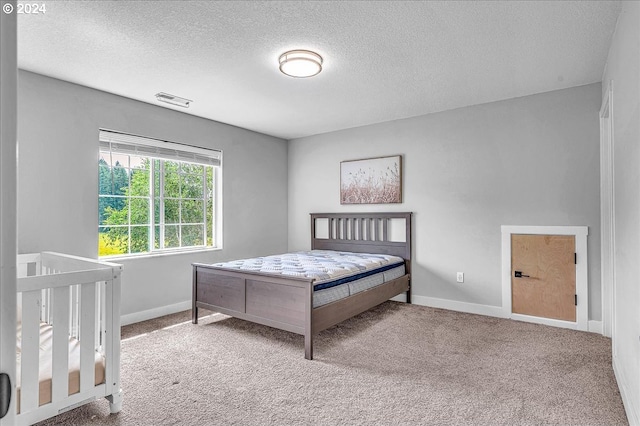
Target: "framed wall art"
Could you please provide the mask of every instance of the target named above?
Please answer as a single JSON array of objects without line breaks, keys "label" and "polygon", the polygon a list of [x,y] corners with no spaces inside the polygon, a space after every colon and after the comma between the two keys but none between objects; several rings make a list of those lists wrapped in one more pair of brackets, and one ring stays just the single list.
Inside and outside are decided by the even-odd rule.
[{"label": "framed wall art", "polygon": [[402,155],[346,161],[340,162],[340,194],[341,204],[377,204],[402,203]]}]

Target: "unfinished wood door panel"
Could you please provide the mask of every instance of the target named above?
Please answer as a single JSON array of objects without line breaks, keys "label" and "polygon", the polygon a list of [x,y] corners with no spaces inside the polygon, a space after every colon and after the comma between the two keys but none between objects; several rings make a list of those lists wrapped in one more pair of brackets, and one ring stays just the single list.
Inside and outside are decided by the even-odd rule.
[{"label": "unfinished wood door panel", "polygon": [[571,235],[526,235],[512,234],[511,239],[511,253],[512,313],[576,322],[576,315],[575,297],[576,291],[575,237]]}]

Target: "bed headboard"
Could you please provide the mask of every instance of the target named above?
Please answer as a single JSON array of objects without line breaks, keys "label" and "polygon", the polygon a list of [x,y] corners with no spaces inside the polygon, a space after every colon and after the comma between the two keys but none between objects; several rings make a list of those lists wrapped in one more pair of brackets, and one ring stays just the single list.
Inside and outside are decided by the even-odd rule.
[{"label": "bed headboard", "polygon": [[[383,213],[311,213],[311,249],[344,251],[387,254],[401,257],[405,259],[406,267],[410,270],[411,252],[411,212],[387,212]],[[393,221],[405,219],[400,230]]]}]

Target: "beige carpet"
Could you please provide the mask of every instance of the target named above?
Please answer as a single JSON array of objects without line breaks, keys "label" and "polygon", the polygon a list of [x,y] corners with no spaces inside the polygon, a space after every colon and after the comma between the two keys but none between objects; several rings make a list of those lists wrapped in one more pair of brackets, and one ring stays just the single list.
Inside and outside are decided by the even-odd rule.
[{"label": "beige carpet", "polygon": [[109,416],[107,401],[100,400],[62,415],[41,424],[140,425],[389,425],[393,424],[476,425],[609,425],[628,424],[612,369],[610,340],[599,335],[387,301],[382,305],[321,333],[316,340],[314,361],[304,360],[303,337],[219,315],[208,316],[197,325],[191,324],[189,311],[123,328],[122,364],[123,412]]}]

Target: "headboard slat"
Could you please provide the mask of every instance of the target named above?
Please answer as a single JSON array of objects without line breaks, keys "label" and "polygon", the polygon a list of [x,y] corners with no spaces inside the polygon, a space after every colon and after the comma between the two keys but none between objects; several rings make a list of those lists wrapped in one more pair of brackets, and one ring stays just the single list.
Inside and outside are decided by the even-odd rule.
[{"label": "headboard slat", "polygon": [[387,241],[388,239],[388,221],[386,220],[382,220],[383,228],[383,232],[382,241]]}]

